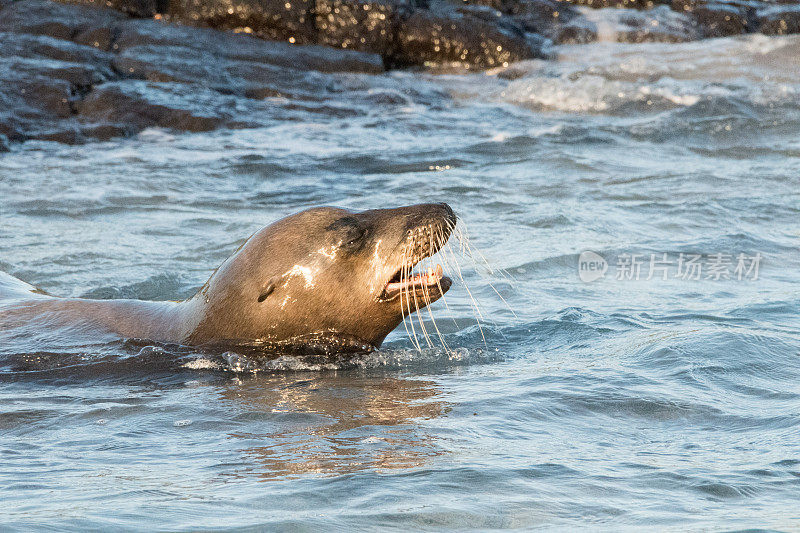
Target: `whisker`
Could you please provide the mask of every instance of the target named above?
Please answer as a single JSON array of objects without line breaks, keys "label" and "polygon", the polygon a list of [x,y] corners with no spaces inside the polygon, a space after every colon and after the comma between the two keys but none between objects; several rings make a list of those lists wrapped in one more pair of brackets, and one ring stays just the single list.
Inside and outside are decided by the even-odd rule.
[{"label": "whisker", "polygon": [[[517,314],[507,301],[499,292],[489,276],[501,276],[504,280],[512,285],[517,285],[514,279],[504,268],[493,269],[486,258],[481,251],[470,246],[469,237],[465,227],[463,230],[456,234],[456,238],[461,242],[463,248],[466,252],[465,255],[471,259],[476,267],[476,272],[483,278],[502,301],[516,319]],[[481,271],[485,269],[487,275]]]},{"label": "whisker", "polygon": [[[437,324],[430,305],[431,303],[427,285],[424,286],[424,293],[428,312],[431,322],[444,349],[449,356],[451,352]],[[429,232],[429,244],[431,250],[435,249],[434,246],[433,232]],[[439,279],[437,276],[437,286],[438,284],[440,294],[444,297],[444,292],[441,287]],[[428,264],[428,268],[432,268],[433,258],[429,256],[427,259]],[[437,248],[439,247],[438,238],[439,238],[437,233]]]},{"label": "whisker", "polygon": [[466,256],[473,260],[476,267],[476,272],[483,277],[489,279],[486,275],[495,276],[499,275],[512,284],[516,284],[515,279],[504,268],[492,268],[489,262],[480,250],[471,246],[469,236],[466,227],[462,228],[459,227],[459,232],[455,233],[456,239],[460,241],[465,251]]},{"label": "whisker", "polygon": [[416,291],[412,283],[411,291],[414,297],[415,308],[417,313],[417,316],[422,334],[429,348],[433,347],[423,321],[422,318],[422,313],[419,312],[420,308],[416,293]]},{"label": "whisker", "polygon": [[[440,258],[444,266],[444,270],[449,271],[451,270],[449,261],[445,252],[441,251],[446,247],[448,248],[452,245],[447,241],[442,242],[440,241],[439,245],[441,253]],[[446,298],[439,279],[437,283],[439,289],[442,294],[442,299],[448,312],[448,314],[453,321],[454,325],[458,325],[452,310]],[[440,239],[444,239],[443,233],[440,234]]]},{"label": "whisker", "polygon": [[[453,261],[456,267],[456,272],[470,299],[472,308],[475,314],[475,318],[485,347],[488,349],[488,347],[482,325],[480,320],[484,318],[477,301],[468,286],[463,276],[460,265],[450,249]],[[454,233],[457,229],[458,238],[461,248],[462,254],[464,249],[463,242],[460,226],[456,226]]]},{"label": "whisker", "polygon": [[[405,299],[408,311],[408,317],[411,327],[412,335],[409,337],[419,353],[422,351],[415,331],[408,291],[405,287],[408,276],[408,246],[405,246],[403,254],[403,266],[401,270],[401,292],[400,296],[401,302],[401,313],[402,311],[403,299]],[[406,315],[402,315],[404,324],[406,327],[406,331],[408,331],[408,326],[406,323]]]},{"label": "whisker", "polygon": [[474,308],[480,318],[484,318],[481,312],[477,302],[472,293],[467,285],[462,273],[460,266],[454,256],[453,258],[456,268],[456,272],[462,284],[465,288],[471,301]]},{"label": "whisker", "polygon": [[[431,286],[428,285],[428,273],[434,270],[436,263],[433,256],[434,249],[438,253],[438,257],[448,271],[452,271],[463,286],[468,297],[469,306],[472,311],[484,345],[488,350],[484,321],[492,323],[491,319],[485,314],[476,295],[468,285],[462,263],[463,259],[471,262],[476,272],[491,288],[516,318],[516,313],[495,286],[489,276],[498,277],[513,284],[513,279],[504,269],[493,269],[484,255],[470,244],[466,227],[460,221],[454,222],[447,220],[435,228],[429,225],[427,232],[429,254],[417,262],[420,267],[420,284],[415,283],[415,277],[412,262],[416,260],[414,256],[419,244],[410,238],[402,253],[402,266],[400,270],[400,308],[406,333],[417,351],[422,352],[422,342],[417,334],[418,330],[428,348],[435,348],[431,338],[434,332],[445,353],[449,355],[455,353],[450,347],[436,320],[435,311],[431,308],[432,300]],[[440,279],[437,275],[435,282],[438,289],[437,297],[443,300],[449,316],[457,328],[458,324],[453,308],[448,301]],[[427,307],[428,318],[425,318],[421,307]],[[460,257],[455,256],[457,246]],[[417,312],[416,320],[412,315]],[[429,317],[430,323],[426,324]]]}]

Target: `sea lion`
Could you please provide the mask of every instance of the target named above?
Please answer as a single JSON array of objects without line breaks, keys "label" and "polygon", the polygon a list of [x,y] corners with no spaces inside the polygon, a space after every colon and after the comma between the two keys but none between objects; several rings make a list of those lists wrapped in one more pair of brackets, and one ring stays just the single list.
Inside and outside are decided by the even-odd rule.
[{"label": "sea lion", "polygon": [[210,345],[256,345],[286,349],[323,348],[326,353],[378,348],[387,335],[408,315],[439,299],[452,285],[439,266],[425,273],[412,275],[411,270],[419,261],[436,253],[449,238],[457,217],[447,204],[440,203],[356,212],[330,207],[312,208],[276,221],[255,233],[211,275],[194,297],[180,302],[158,302],[135,300],[99,300],[53,297],[7,274],[0,273],[0,331],[18,327],[66,327],[73,332],[108,335],[193,346]]}]

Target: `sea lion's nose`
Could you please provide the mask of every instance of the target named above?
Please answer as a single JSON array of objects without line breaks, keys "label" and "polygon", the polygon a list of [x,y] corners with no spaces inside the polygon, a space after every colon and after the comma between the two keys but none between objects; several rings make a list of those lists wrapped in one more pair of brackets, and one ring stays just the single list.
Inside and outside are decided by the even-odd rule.
[{"label": "sea lion's nose", "polygon": [[413,205],[405,208],[401,208],[405,213],[408,228],[410,229],[431,224],[441,224],[453,226],[456,224],[457,217],[451,207],[446,203],[430,203]]},{"label": "sea lion's nose", "polygon": [[457,216],[451,207],[446,202],[442,202],[438,204],[443,209],[445,213],[445,217],[450,221],[452,225],[455,225],[457,221]]},{"label": "sea lion's nose", "polygon": [[451,207],[446,202],[439,202],[441,203],[424,204],[421,206],[427,217],[435,218],[437,222],[445,222],[446,225],[455,226],[457,220],[457,216]]}]

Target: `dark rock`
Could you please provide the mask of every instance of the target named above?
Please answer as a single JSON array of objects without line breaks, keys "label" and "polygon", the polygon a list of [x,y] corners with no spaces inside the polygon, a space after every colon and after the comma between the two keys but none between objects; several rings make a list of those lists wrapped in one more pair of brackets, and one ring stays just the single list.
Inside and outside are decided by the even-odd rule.
[{"label": "dark rock", "polygon": [[[335,85],[331,75],[314,70],[382,72],[382,60],[376,55],[319,46],[295,46],[201,28],[174,26],[150,20],[136,20],[119,16],[77,17],[68,13],[107,13],[101,9],[24,0],[2,24],[14,31],[30,30],[35,34],[0,32],[0,134],[11,143],[34,139],[73,143],[136,133],[147,127],[160,127],[186,131],[204,131],[219,127],[251,127],[263,125],[277,115],[290,113],[288,104],[262,104],[259,99],[278,96],[321,102]],[[41,15],[38,20],[57,28],[61,39],[36,34],[44,29],[43,25],[24,24],[24,13]],[[117,54],[101,50],[109,47]]]},{"label": "dark rock", "polygon": [[317,99],[325,97],[334,84],[329,77],[313,71],[306,72],[289,70],[269,65],[252,62],[236,61],[226,66],[226,72],[232,79],[239,80],[236,91],[230,94],[239,94],[248,98],[259,99],[271,97],[283,97],[303,99]]},{"label": "dark rock", "polygon": [[62,129],[55,128],[37,132],[31,136],[32,139],[57,142],[72,145],[77,144],[82,140],[77,125],[68,125],[66,128]]},{"label": "dark rock", "polygon": [[104,28],[112,27],[116,22],[124,20],[125,16],[115,11],[82,6],[62,4],[45,0],[21,0],[14,2],[3,10],[0,20],[0,31],[41,35],[62,40],[71,40],[76,36],[88,30],[99,27]]},{"label": "dark rock", "polygon": [[147,20],[132,20],[118,26],[119,31],[112,49],[117,52],[123,52],[129,48],[151,45],[170,47],[190,48],[209,57],[220,57],[232,60],[247,61],[270,64],[291,69],[310,70],[317,70],[321,72],[351,72],[378,73],[384,71],[382,61],[379,55],[346,50],[337,50],[321,46],[296,46],[285,43],[264,41],[248,35],[231,34],[215,30],[182,26]]},{"label": "dark rock", "polygon": [[564,0],[564,1],[572,4],[586,6],[592,8],[623,8],[646,9],[650,9],[661,4],[668,4],[669,0]]},{"label": "dark rock", "polygon": [[[539,38],[528,39],[516,22],[497,13],[463,6],[460,10],[438,6],[433,10],[427,9],[427,2],[410,0],[129,0],[134,3],[124,11],[137,14],[139,2],[158,1],[155,10],[163,9],[165,20],[191,25],[249,34],[266,39],[298,44],[318,44],[339,48],[376,53],[395,66],[458,62],[471,66],[482,67],[501,65],[515,60],[542,56]],[[101,48],[114,38],[95,32],[80,35],[80,42]],[[121,36],[115,44],[120,50],[124,45],[125,37]],[[576,40],[579,28],[575,27],[569,30]],[[64,1],[89,2],[93,0],[60,0]],[[108,0],[122,3],[128,0]],[[121,4],[112,4],[122,10]],[[421,55],[412,57],[418,51]]]},{"label": "dark rock", "polygon": [[[131,19],[104,9],[44,2],[37,0],[24,0],[8,8],[10,17],[0,17],[3,27],[12,32],[0,32],[0,135],[12,142],[36,139],[73,143],[134,133],[151,126],[187,131],[204,131],[219,127],[250,127],[262,125],[277,113],[286,113],[287,104],[264,106],[258,99],[281,96],[320,102],[336,84],[330,75],[319,71],[376,73],[384,71],[380,56],[320,46],[296,46],[202,28],[171,25],[151,20]],[[39,34],[53,29],[58,38]]]},{"label": "dark rock", "polygon": [[505,9],[504,13],[514,16],[518,20],[525,21],[525,29],[529,31],[539,32],[541,33],[546,31],[554,24],[558,23],[563,24],[572,20],[580,17],[580,13],[572,5],[556,0],[522,0],[511,4]]},{"label": "dark rock", "polygon": [[108,124],[98,124],[94,125],[81,125],[79,131],[79,138],[84,139],[90,139],[102,141],[107,141],[117,137],[128,135],[132,133],[131,129],[120,125]]},{"label": "dark rock", "polygon": [[4,64],[0,76],[0,117],[0,132],[13,140],[24,138],[30,131],[39,129],[44,124],[50,124],[71,116],[72,112],[71,106],[72,88],[68,81],[56,79],[49,79],[45,76],[36,74],[25,68],[9,68]]},{"label": "dark rock", "polygon": [[456,61],[473,66],[486,67],[540,55],[513,22],[497,16],[477,13],[459,13],[454,9],[425,10],[409,0],[170,0],[169,19],[213,28],[246,32],[264,38],[305,44],[316,43],[333,47],[377,53],[394,66],[419,65],[429,62],[439,63]]},{"label": "dark rock", "polygon": [[81,121],[96,124],[111,125],[131,131],[139,131],[148,127],[159,127],[191,132],[208,131],[220,127],[231,117],[228,110],[235,107],[234,101],[227,101],[217,93],[195,87],[192,91],[182,90],[169,84],[155,84],[137,81],[126,81],[105,84],[89,93],[86,98],[77,104],[76,108]]},{"label": "dark rock", "polygon": [[87,63],[99,68],[109,65],[112,55],[86,46],[78,45],[68,41],[60,40],[45,36],[7,33],[0,31],[0,57],[10,62],[11,58],[22,58],[36,60],[53,60],[71,63]]},{"label": "dark rock", "polygon": [[211,55],[204,51],[175,46],[159,46],[150,45],[127,48],[113,60],[113,66],[122,76],[154,82],[174,82],[199,85],[226,95],[237,95],[259,99],[276,96],[305,97],[319,93],[326,84],[324,76],[310,72],[288,69],[265,63]]},{"label": "dark rock", "polygon": [[[112,66],[121,77],[157,82],[207,83],[212,87],[218,84],[225,85],[225,75],[214,68],[218,62],[211,56],[205,61],[198,63],[197,52],[186,48],[171,46],[145,46],[128,48],[112,60]],[[186,54],[191,54],[192,58],[187,58]]]},{"label": "dark rock", "polygon": [[745,33],[747,25],[747,13],[744,9],[728,5],[711,3],[703,6],[699,6],[692,11],[695,18],[702,27],[703,31],[705,37],[720,37],[740,34]]},{"label": "dark rock", "polygon": [[149,18],[158,13],[162,12],[166,5],[166,1],[154,0],[58,0],[69,4],[79,4],[88,5],[93,7],[112,8],[133,17]]},{"label": "dark rock", "polygon": [[115,125],[92,125],[86,126],[81,124],[75,119],[54,123],[42,128],[30,132],[26,139],[33,140],[40,140],[58,142],[66,144],[81,144],[93,140],[106,141],[115,137],[126,136],[137,132],[132,128],[122,128]]},{"label": "dark rock", "polygon": [[90,28],[79,32],[72,38],[75,43],[94,47],[101,50],[108,51],[110,50],[114,39],[114,29],[110,27],[100,27],[96,28]]},{"label": "dark rock", "polygon": [[386,2],[354,0],[316,0],[315,21],[318,34],[318,43],[342,48],[375,52],[385,57],[392,55],[400,17],[410,9],[407,4]]},{"label": "dark rock", "polygon": [[14,141],[37,137],[41,132],[53,129],[60,123],[74,115],[74,104],[95,85],[107,81],[113,74],[105,61],[108,54],[67,42],[54,40],[48,37],[0,33],[0,106],[4,111],[0,112],[0,131]]},{"label": "dark rock", "polygon": [[780,35],[796,33],[800,33],[800,5],[781,5],[761,9],[756,12],[757,27],[758,31],[767,35]]},{"label": "dark rock", "polygon": [[[216,49],[227,47],[230,51],[242,47],[253,53],[263,52],[277,64],[281,62],[294,68],[314,68],[328,72],[348,70],[363,72],[378,72],[384,70],[380,60],[374,56],[357,56],[353,54],[326,52],[322,49],[292,49],[289,44],[266,43],[256,52],[257,47],[243,40],[257,41],[246,35],[201,34],[195,29],[166,24],[151,20],[130,20],[113,10],[38,0],[22,0],[8,7],[0,21],[0,30],[49,36],[56,39],[69,40],[104,50],[118,51],[122,48],[115,45],[117,37],[127,46],[139,45],[143,42],[193,45],[191,39],[200,39],[206,43],[211,42]],[[301,0],[301,3],[280,1],[234,4],[234,16],[228,14],[229,3],[205,1],[203,9],[192,10],[189,0],[184,4],[170,3],[173,20],[193,24],[203,24],[231,30],[246,30],[256,36],[299,43],[316,41],[315,21],[295,12],[299,9],[306,11],[311,0]],[[131,13],[129,6],[124,9],[121,1],[112,5]],[[305,22],[301,32],[295,32],[301,18]],[[282,11],[281,17],[274,13],[278,6]],[[94,4],[89,1],[77,1],[78,4]],[[286,20],[290,13],[296,20]],[[289,10],[284,7],[288,4],[292,6]]]},{"label": "dark rock", "polygon": [[546,34],[556,44],[585,44],[597,40],[598,31],[595,24],[583,18],[578,18],[561,25],[554,25]]},{"label": "dark rock", "polygon": [[456,8],[456,12],[473,17],[474,18],[483,20],[490,23],[494,23],[501,20],[503,13],[496,8],[484,5],[474,5],[466,4]]},{"label": "dark rock", "polygon": [[[27,139],[27,135],[24,133],[27,128],[27,124],[25,124],[16,117],[12,111],[8,109],[0,110],[0,135],[2,135],[11,142],[21,142]],[[4,95],[0,91],[0,104],[4,104],[5,100]]]},{"label": "dark rock", "polygon": [[145,44],[165,44],[187,46],[229,56],[246,56],[254,60],[299,69],[312,69],[328,72],[348,71],[373,73],[383,71],[382,61],[377,55],[363,54],[344,50],[338,51],[319,46],[307,47],[293,46],[287,43],[266,42],[248,35],[237,35],[205,29],[168,24],[152,20],[132,20],[112,10],[65,4],[43,0],[21,0],[8,7],[0,18],[0,31],[45,35],[57,40],[69,40],[101,50],[122,51],[127,47]]},{"label": "dark rock", "polygon": [[[313,13],[314,40],[338,47],[282,43],[190,25],[176,25],[157,20],[132,18],[103,7],[49,2],[45,0],[21,0],[4,8],[0,17],[0,137],[2,144],[34,139],[73,143],[133,134],[151,126],[182,131],[206,131],[217,128],[253,127],[315,113],[327,116],[349,116],[365,112],[359,107],[367,90],[354,88],[369,77],[332,75],[340,72],[377,73],[384,71],[382,56],[397,65],[451,62],[480,67],[491,67],[542,55],[543,38],[527,33],[508,16],[484,6],[435,6],[431,11],[410,0],[314,0],[313,10],[306,3],[259,1],[259,10],[251,4],[229,4],[214,0],[211,11],[180,11],[190,4],[153,3],[159,11],[167,5],[176,19],[188,14],[193,25],[215,24],[232,29],[251,22],[250,33],[278,38],[269,31],[307,31],[306,20],[295,16],[299,13]],[[406,105],[418,97],[388,91],[377,99],[385,105]],[[143,15],[129,6],[151,6],[145,2],[126,4],[112,0],[106,4],[138,16]],[[270,21],[266,17],[281,5],[287,13]],[[360,52],[352,48],[376,50],[379,54]],[[341,105],[347,97],[359,104]]]},{"label": "dark rock", "polygon": [[313,0],[169,0],[167,14],[169,19],[188,24],[197,24],[217,29],[239,31],[250,33],[262,38],[301,44],[316,43],[316,31],[313,10],[315,5]]},{"label": "dark rock", "polygon": [[24,99],[34,103],[30,107],[31,111],[18,110],[18,116],[25,117],[38,117],[40,113],[45,113],[51,118],[67,118],[71,116],[72,112],[70,105],[70,100],[72,93],[70,84],[63,80],[31,79],[18,84],[17,88]]},{"label": "dark rock", "polygon": [[522,29],[507,22],[489,23],[482,18],[453,11],[441,10],[435,12],[417,10],[401,23],[397,40],[397,48],[391,63],[397,66],[450,63],[455,63],[482,68],[505,66],[512,62],[545,56],[541,43],[527,38]]},{"label": "dark rock", "polygon": [[741,34],[747,32],[748,22],[748,8],[747,3],[727,2],[707,2],[703,0],[672,0],[672,9],[676,11],[691,14],[701,27],[704,37],[718,37]]},{"label": "dark rock", "polygon": [[8,112],[0,118],[5,124],[4,130],[8,130],[10,125],[12,139],[19,140],[26,138],[49,138],[54,131],[63,131],[58,125],[74,116],[74,104],[95,85],[102,83],[114,76],[109,66],[110,55],[97,50],[44,36],[0,33],[0,91],[1,97]]},{"label": "dark rock", "polygon": [[506,5],[506,13],[510,15],[527,31],[543,35],[557,44],[577,44],[591,42],[597,39],[597,29],[594,23],[590,22],[571,5],[557,0],[523,0]]},{"label": "dark rock", "polygon": [[[70,93],[74,96],[79,96],[90,90],[94,86],[102,83],[108,80],[105,72],[88,65],[75,64],[77,65],[64,64],[64,65],[55,65],[51,68],[44,70],[47,79],[64,81],[68,83],[70,87]],[[44,71],[41,69],[36,69],[40,73]]]}]

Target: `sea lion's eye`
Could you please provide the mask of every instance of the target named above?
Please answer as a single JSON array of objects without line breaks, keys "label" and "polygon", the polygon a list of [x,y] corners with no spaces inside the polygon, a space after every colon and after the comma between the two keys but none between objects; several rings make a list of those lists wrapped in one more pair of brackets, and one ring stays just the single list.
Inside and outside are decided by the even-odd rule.
[{"label": "sea lion's eye", "polygon": [[338,235],[338,240],[343,246],[352,247],[357,246],[363,239],[366,234],[366,229],[360,225],[357,219],[353,217],[343,217],[335,221],[328,226],[328,229]]},{"label": "sea lion's eye", "polygon": [[349,232],[345,240],[346,244],[351,245],[357,244],[363,238],[367,231],[361,228],[357,228]]}]

